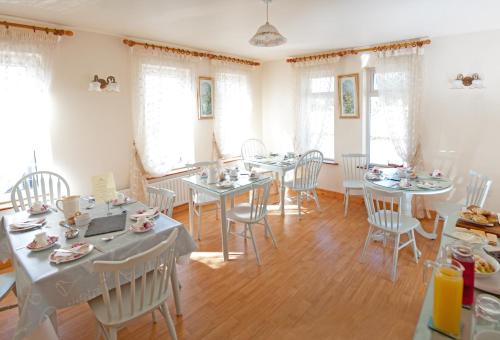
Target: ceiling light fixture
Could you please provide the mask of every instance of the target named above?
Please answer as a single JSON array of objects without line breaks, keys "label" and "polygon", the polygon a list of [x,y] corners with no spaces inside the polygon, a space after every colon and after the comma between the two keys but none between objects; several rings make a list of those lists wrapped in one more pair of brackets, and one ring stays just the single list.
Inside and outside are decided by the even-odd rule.
[{"label": "ceiling light fixture", "polygon": [[258,28],[256,33],[249,41],[250,44],[255,46],[262,47],[267,47],[278,46],[283,44],[287,42],[287,39],[278,32],[278,31],[273,25],[269,24],[269,17],[268,13],[269,3],[273,0],[263,0],[266,4],[266,23]]}]

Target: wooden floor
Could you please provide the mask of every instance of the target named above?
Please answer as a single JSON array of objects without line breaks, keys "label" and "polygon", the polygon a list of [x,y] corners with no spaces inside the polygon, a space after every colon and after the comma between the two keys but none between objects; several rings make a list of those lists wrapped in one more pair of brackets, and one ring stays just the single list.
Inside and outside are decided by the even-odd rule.
[{"label": "wooden floor", "polygon": [[[205,215],[205,228],[198,252],[193,254],[192,263],[179,267],[184,315],[175,319],[179,339],[411,339],[419,313],[425,290],[422,276],[424,259],[434,259],[440,240],[433,241],[417,236],[417,244],[424,254],[419,264],[415,264],[410,247],[400,252],[397,283],[390,281],[391,247],[384,249],[380,243],[372,243],[364,263],[360,262],[361,249],[367,233],[366,212],[361,200],[352,202],[348,218],[343,217],[342,197],[321,193],[320,197],[322,211],[315,210],[313,202],[305,202],[305,215],[299,220],[294,209],[290,209],[284,219],[275,210],[271,211],[270,222],[278,241],[278,249],[273,248],[271,240],[263,237],[263,229],[255,228],[264,265],[259,267],[256,263],[251,243],[233,235],[230,236],[231,261],[224,263],[221,259],[219,224],[213,211]],[[61,339],[94,339],[95,326],[92,313],[86,304],[58,311]],[[151,322],[151,315],[137,320],[119,332],[119,339],[161,339],[169,338],[165,324],[160,320],[156,325]],[[16,310],[0,313],[0,339],[10,339],[14,333],[17,317]],[[183,210],[174,217],[188,225],[188,212]],[[424,221],[425,228],[430,229],[431,221]],[[170,300],[171,312],[175,311]]]}]

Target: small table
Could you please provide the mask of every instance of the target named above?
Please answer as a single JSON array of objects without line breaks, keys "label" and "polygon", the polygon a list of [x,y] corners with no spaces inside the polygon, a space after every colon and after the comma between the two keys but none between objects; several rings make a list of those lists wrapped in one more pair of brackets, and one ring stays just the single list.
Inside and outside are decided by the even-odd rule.
[{"label": "small table", "polygon": [[226,207],[226,198],[231,197],[231,207],[234,207],[234,195],[238,193],[249,191],[254,184],[262,183],[271,178],[268,176],[262,176],[256,179],[250,180],[248,174],[239,174],[237,180],[232,181],[232,187],[220,187],[216,184],[207,184],[207,178],[203,178],[198,174],[190,176],[181,179],[189,186],[189,231],[192,236],[193,232],[194,220],[193,195],[194,191],[201,192],[216,198],[220,201],[221,217],[221,226],[222,248],[224,261],[229,261],[229,254],[227,242],[227,238],[228,232],[227,228]]},{"label": "small table", "polygon": [[278,173],[280,180],[280,207],[281,215],[284,216],[285,214],[285,206],[284,202],[285,196],[285,188],[284,184],[285,180],[285,176],[287,172],[294,169],[298,159],[296,158],[292,158],[284,159],[284,156],[272,156],[268,157],[258,157],[244,160],[244,162],[252,166],[271,171]]},{"label": "small table", "polygon": [[[445,193],[451,191],[453,188],[453,184],[448,178],[441,178],[437,179],[427,175],[419,174],[417,178],[409,180],[411,187],[407,188],[403,188],[399,186],[399,181],[393,179],[397,169],[390,168],[390,169],[382,169],[382,180],[374,180],[368,179],[368,173],[364,178],[365,183],[374,188],[386,190],[403,192],[404,194],[402,201],[401,213],[409,217],[412,217],[412,200],[414,195],[436,195]],[[421,188],[416,185],[418,181],[428,181],[430,182],[435,181],[440,184],[440,187],[431,189]],[[429,239],[436,239],[437,235],[434,233],[430,233],[424,230],[420,224],[416,231],[423,236]]]},{"label": "small table", "polygon": [[[16,286],[20,315],[14,339],[21,339],[32,333],[47,316],[51,318],[54,327],[57,328],[56,310],[89,301],[101,294],[98,274],[92,272],[92,263],[97,260],[106,260],[111,261],[124,259],[150,249],[167,238],[174,229],[179,230],[175,248],[177,258],[187,256],[196,249],[196,244],[180,222],[174,220],[162,214],[156,219],[153,231],[141,234],[127,233],[110,242],[102,241],[101,237],[113,235],[112,233],[83,238],[87,227],[78,228],[79,234],[77,238],[66,240],[64,234],[67,228],[60,226],[59,222],[65,218],[62,213],[53,211],[36,217],[46,217],[47,223],[45,227],[23,232],[10,232],[8,227],[13,221],[24,220],[30,215],[25,211],[3,216],[3,223],[0,227],[0,239],[6,239],[11,250],[14,265],[16,269]],[[31,252],[25,246],[41,231],[46,232],[49,236],[59,236],[58,244],[63,247],[81,241],[85,241],[94,244],[95,248],[90,254],[77,260],[66,263],[56,264],[50,263],[48,259],[51,249],[38,252]],[[172,276],[172,285],[177,315],[182,314],[181,309],[176,271],[174,265]],[[83,210],[86,204],[82,201],[82,211],[88,212],[92,218],[107,216],[107,206],[101,203],[89,210]],[[147,208],[141,203],[136,202],[122,207],[133,214],[139,209]],[[116,208],[111,210],[113,214],[121,214],[121,208]],[[132,224],[131,220],[127,219],[127,225]]]}]

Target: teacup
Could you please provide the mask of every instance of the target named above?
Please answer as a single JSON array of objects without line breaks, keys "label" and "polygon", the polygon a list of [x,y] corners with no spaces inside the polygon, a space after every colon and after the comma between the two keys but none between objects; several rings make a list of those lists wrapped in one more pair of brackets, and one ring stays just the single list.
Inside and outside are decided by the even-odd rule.
[{"label": "teacup", "polygon": [[[63,198],[56,201],[56,207],[62,212],[63,212],[65,218],[68,219],[72,217],[74,217],[75,214],[80,211],[80,196],[76,195],[72,195],[74,196],[68,196]],[[62,206],[60,204],[61,202]]]},{"label": "teacup", "polygon": [[48,235],[44,232],[39,232],[41,233],[36,234],[34,239],[34,243],[35,241],[37,247],[44,247],[48,245],[47,236]]},{"label": "teacup", "polygon": [[31,207],[31,211],[34,212],[42,212],[44,209],[44,204],[38,201],[35,201]]}]

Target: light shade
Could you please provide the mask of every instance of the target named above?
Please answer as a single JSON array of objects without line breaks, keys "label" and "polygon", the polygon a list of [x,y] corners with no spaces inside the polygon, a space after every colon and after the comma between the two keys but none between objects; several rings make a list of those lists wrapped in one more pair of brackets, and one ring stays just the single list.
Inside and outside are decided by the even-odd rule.
[{"label": "light shade", "polygon": [[101,86],[100,82],[96,81],[93,81],[89,83],[88,91],[92,91],[99,92],[101,91],[100,85]]},{"label": "light shade", "polygon": [[120,92],[120,88],[119,84],[114,81],[112,82],[110,82],[107,86],[107,91],[112,92]]},{"label": "light shade", "polygon": [[287,39],[279,33],[277,29],[272,25],[267,22],[265,24],[259,27],[256,33],[249,41],[249,43],[255,46],[263,47],[267,47],[278,46],[286,43]]}]

